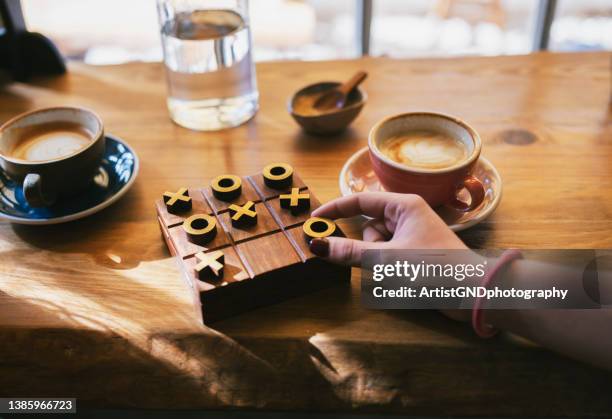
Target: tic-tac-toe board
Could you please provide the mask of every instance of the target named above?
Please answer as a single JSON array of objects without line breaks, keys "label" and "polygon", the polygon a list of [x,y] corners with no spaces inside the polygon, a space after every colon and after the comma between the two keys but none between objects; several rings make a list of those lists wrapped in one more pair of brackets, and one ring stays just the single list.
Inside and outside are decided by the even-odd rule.
[{"label": "tic-tac-toe board", "polygon": [[250,176],[220,175],[203,188],[182,188],[164,193],[163,198],[156,202],[158,221],[165,241],[171,253],[177,257],[187,283],[194,291],[194,296],[205,324],[261,306],[266,305],[308,292],[350,281],[350,268],[335,265],[317,257],[310,252],[308,244],[312,238],[343,234],[334,221],[310,216],[311,211],[320,206],[320,202],[289,165],[279,163],[266,166],[261,172]]}]

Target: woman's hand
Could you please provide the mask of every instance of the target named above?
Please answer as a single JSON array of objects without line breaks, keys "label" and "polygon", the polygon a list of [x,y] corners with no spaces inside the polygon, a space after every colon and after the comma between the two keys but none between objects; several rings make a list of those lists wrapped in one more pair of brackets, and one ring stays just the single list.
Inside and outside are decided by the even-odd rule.
[{"label": "woman's hand", "polygon": [[[381,192],[377,193],[361,193],[334,200],[313,211],[313,215],[335,219],[363,214],[375,218],[366,223],[363,230],[363,241],[334,237],[312,240],[310,247],[313,253],[334,262],[360,266],[362,251],[369,249],[468,249],[461,241],[419,196]],[[488,310],[485,319],[492,326],[527,338],[544,346],[583,361],[612,370],[612,336],[609,332],[612,321],[612,310],[518,310]],[[568,288],[582,272],[575,272],[562,263],[550,265],[544,269],[535,262],[527,260],[512,262],[507,269],[507,277],[515,288],[532,288],[535,280],[550,281],[549,285],[540,281],[540,287],[551,287],[566,283]],[[467,321],[471,315],[471,310],[444,310],[444,314],[456,320]]]},{"label": "woman's hand", "polygon": [[370,193],[360,193],[332,200],[314,211],[311,215],[333,219],[364,215],[374,218],[363,226],[363,241],[337,237],[313,240],[310,245],[311,252],[333,262],[360,267],[362,251],[369,249],[461,249],[467,248],[420,196],[385,192],[372,192]]}]

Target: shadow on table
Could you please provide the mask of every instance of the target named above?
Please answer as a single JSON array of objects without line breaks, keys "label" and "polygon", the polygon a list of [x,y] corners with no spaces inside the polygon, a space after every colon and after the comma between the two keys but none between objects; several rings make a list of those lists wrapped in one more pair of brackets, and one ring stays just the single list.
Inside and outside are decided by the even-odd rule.
[{"label": "shadow on table", "polygon": [[[145,342],[135,342],[110,330],[76,329],[69,320],[54,322],[59,327],[48,328],[3,327],[0,331],[0,341],[11,343],[0,347],[0,397],[75,397],[83,407],[135,407],[159,409],[164,408],[203,408],[240,407],[263,408],[268,407],[289,408],[304,389],[294,375],[277,370],[230,339],[212,330],[203,328],[199,331],[151,334]],[[38,316],[56,316],[59,312],[50,307],[38,305],[0,293],[2,307],[17,307]],[[317,386],[317,392],[325,392],[323,387]]]},{"label": "shadow on table", "polygon": [[[268,361],[280,371],[297,371],[303,379],[313,383],[324,382],[322,398],[329,388],[344,402],[350,401],[353,407],[362,412],[384,412],[434,416],[470,415],[503,416],[576,415],[582,417],[609,412],[612,401],[602,396],[612,385],[611,374],[534,346],[516,345],[500,339],[485,341],[477,339],[465,325],[450,322],[437,313],[421,311],[411,315],[380,313],[364,315],[361,319],[313,335],[307,339],[273,337],[261,338],[254,336],[236,337],[240,344],[259,357]],[[318,398],[316,392],[311,397]]]},{"label": "shadow on table", "polygon": [[27,300],[15,298],[0,292],[0,300],[3,308],[15,309],[29,313],[37,318],[54,318],[55,327],[26,328],[22,326],[12,328],[5,326],[0,330],[0,341],[11,344],[0,345],[0,393],[2,397],[16,396],[25,397],[45,396],[72,397],[88,400],[95,405],[132,405],[136,399],[154,405],[160,392],[169,382],[173,384],[172,392],[180,399],[182,393],[196,391],[209,401],[215,399],[195,378],[180,372],[175,366],[163,359],[159,359],[134,345],[126,338],[104,328],[98,330],[75,328],[73,318],[60,308],[45,304],[35,304]]},{"label": "shadow on table", "polygon": [[[87,409],[118,407],[136,407],[152,409],[218,409],[225,408],[289,410],[383,412],[417,415],[494,415],[504,411],[504,416],[547,415],[562,411],[566,415],[595,415],[610,411],[612,400],[601,395],[612,385],[612,377],[609,373],[591,368],[537,348],[518,348],[499,341],[480,342],[476,344],[449,345],[444,333],[421,335],[415,332],[419,325],[401,330],[407,321],[395,321],[384,313],[318,333],[309,339],[244,336],[236,341],[207,328],[197,333],[156,333],[140,344],[108,331],[82,330],[70,328],[0,329],[0,341],[12,344],[0,346],[0,397],[19,396],[77,397],[82,417],[98,417],[106,412]],[[3,304],[37,312],[48,309],[0,295]],[[148,412],[150,417],[165,417],[163,412]],[[430,325],[427,314],[423,313],[423,328]],[[363,333],[355,336],[353,328]],[[194,412],[179,412],[188,416]]]},{"label": "shadow on table", "polygon": [[[311,419],[314,418],[318,419],[380,419],[394,417],[386,414],[369,414],[323,413],[310,410],[298,411],[277,411],[267,410],[257,411],[253,409],[237,410],[156,410],[134,409],[82,409],[75,414],[69,416],[78,419],[106,419],[110,417],[114,419],[121,419],[125,418],[136,419],[197,419],[205,418],[210,419]],[[22,414],[18,417],[25,419],[39,417],[35,415]],[[409,416],[413,419],[424,419],[425,417]],[[400,417],[407,417],[403,415]]]}]

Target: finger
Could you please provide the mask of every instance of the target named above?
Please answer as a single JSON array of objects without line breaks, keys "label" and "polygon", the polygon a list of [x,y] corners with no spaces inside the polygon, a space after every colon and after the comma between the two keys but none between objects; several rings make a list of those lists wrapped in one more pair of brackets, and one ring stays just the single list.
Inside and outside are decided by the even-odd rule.
[{"label": "finger", "polygon": [[379,192],[365,193],[359,193],[348,196],[335,199],[323,205],[314,211],[312,215],[330,218],[341,218],[350,217],[363,214],[375,218],[383,218],[385,206],[389,200],[385,193]]},{"label": "finger", "polygon": [[380,220],[370,220],[364,224],[363,231],[363,241],[376,242],[386,241],[390,239],[392,235],[388,230],[385,225],[384,221]]},{"label": "finger", "polygon": [[311,242],[310,250],[317,255],[335,263],[360,267],[362,256],[363,251],[370,249],[377,249],[385,246],[388,243],[379,243],[367,242],[339,237],[329,237],[325,239],[316,239]]},{"label": "finger", "polygon": [[382,242],[386,241],[385,238],[375,227],[371,226],[368,226],[364,227],[362,235],[363,241],[370,242]]}]

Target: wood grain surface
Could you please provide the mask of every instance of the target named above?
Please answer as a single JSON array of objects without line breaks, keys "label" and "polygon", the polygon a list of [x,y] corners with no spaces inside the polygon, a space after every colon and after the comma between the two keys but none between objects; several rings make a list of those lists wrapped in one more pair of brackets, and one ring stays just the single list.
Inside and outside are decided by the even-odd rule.
[{"label": "wood grain surface", "polygon": [[[480,248],[612,248],[612,139],[609,53],[559,54],[544,53],[531,56],[426,60],[359,59],[354,61],[265,63],[257,66],[262,108],[254,120],[238,128],[216,133],[193,132],[170,123],[166,108],[163,67],[157,63],[98,67],[71,63],[68,75],[31,84],[8,84],[0,88],[0,121],[40,106],[77,105],[94,109],[104,119],[106,130],[128,141],[141,157],[141,173],[133,189],[118,204],[90,218],[61,226],[29,227],[0,222],[0,396],[73,396],[86,405],[180,408],[248,408],[380,411],[422,415],[611,415],[612,375],[549,352],[509,336],[485,342],[476,338],[466,325],[454,323],[431,311],[367,311],[359,305],[359,271],[354,269],[352,287],[326,290],[242,315],[206,328],[198,323],[189,293],[159,234],[154,203],[165,190],[203,186],[204,180],[226,172],[245,175],[259,171],[267,162],[284,161],[292,164],[322,202],[338,196],[338,174],[347,157],[365,145],[369,128],[384,116],[405,111],[430,110],[456,115],[472,124],[483,137],[483,153],[499,170],[504,182],[504,196],[498,209],[487,221],[461,234],[468,245]],[[343,80],[359,69],[370,74],[363,86],[370,99],[350,130],[337,137],[320,139],[303,134],[285,110],[288,97],[301,86],[321,80]],[[340,223],[349,236],[358,237],[360,219]]]}]

